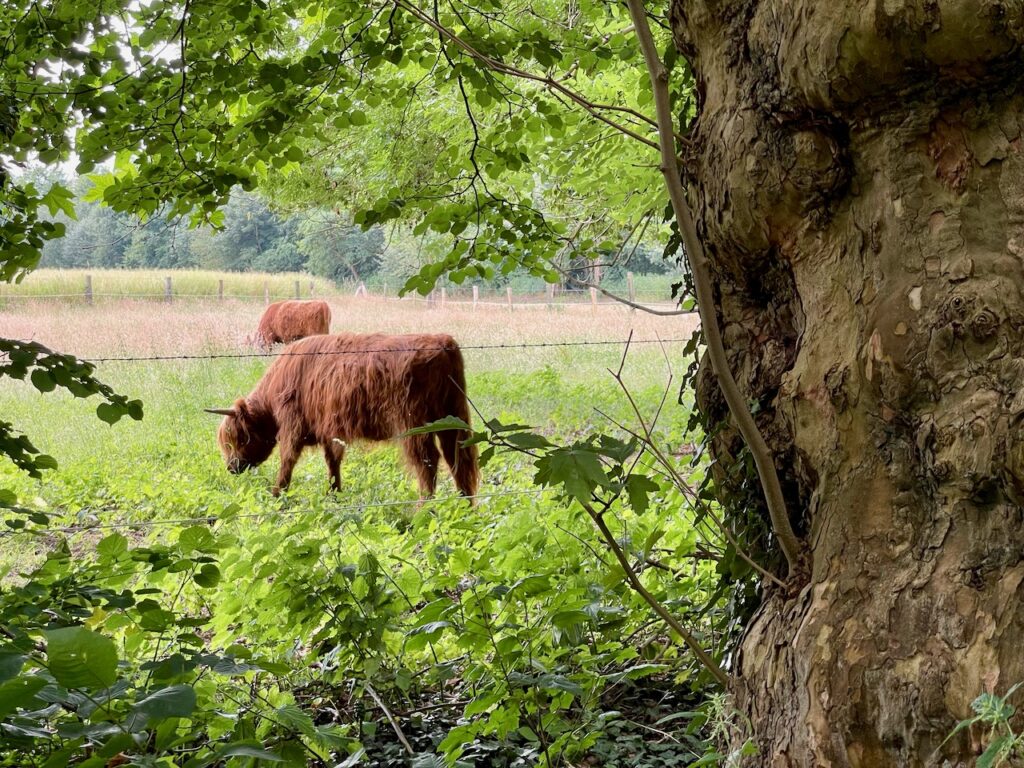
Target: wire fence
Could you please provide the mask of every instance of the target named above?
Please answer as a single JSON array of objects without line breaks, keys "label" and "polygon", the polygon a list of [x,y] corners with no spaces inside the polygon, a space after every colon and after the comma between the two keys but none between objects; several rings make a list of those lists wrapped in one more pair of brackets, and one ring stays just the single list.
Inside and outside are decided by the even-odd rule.
[{"label": "wire fence", "polygon": [[[389,295],[386,283],[371,290],[362,282],[350,292],[332,290],[312,280],[294,280],[294,288],[285,294],[280,280],[264,280],[262,287],[253,281],[243,284],[243,292],[230,292],[231,285],[226,288],[224,279],[218,279],[215,292],[202,282],[197,285],[194,279],[185,278],[185,291],[176,289],[173,277],[152,278],[151,283],[159,284],[163,290],[138,290],[139,283],[124,285],[124,290],[94,290],[92,274],[83,274],[81,291],[74,293],[67,278],[59,284],[58,292],[23,293],[15,289],[0,289],[0,303],[10,300],[22,301],[77,300],[89,304],[99,299],[130,299],[172,303],[181,300],[212,301],[263,301],[267,303],[289,299],[309,299],[338,300],[358,298],[392,302],[420,302],[433,306],[448,307],[502,307],[510,309],[612,306],[622,304],[614,296],[605,296],[603,287],[581,283],[578,287],[562,288],[549,284],[543,293],[514,293],[510,285],[502,293],[482,294],[479,286],[460,288],[440,286],[426,296],[408,295]],[[663,293],[638,297],[632,273],[627,273],[627,283],[616,288],[633,304],[654,309],[678,308],[678,302],[662,300]]]},{"label": "wire fence", "polygon": [[[515,310],[557,309],[631,307],[615,299],[599,296],[591,301],[584,297],[547,299],[543,297],[514,296],[513,300],[440,298],[429,296],[407,296],[401,297],[370,294],[366,296],[330,295],[314,297],[329,302],[357,298],[369,301],[396,303],[419,303],[435,308],[468,308],[487,307]],[[295,299],[293,295],[273,294],[268,296],[195,293],[175,294],[169,299],[165,294],[121,292],[117,293],[94,293],[87,299],[80,294],[14,294],[0,295],[0,304],[9,300],[31,302],[62,301],[75,300],[91,303],[93,299],[134,300],[164,302],[194,301],[198,302],[233,301],[273,303],[278,301]],[[653,299],[648,300],[641,298],[633,301],[640,309],[671,310],[679,309],[679,302]]]},{"label": "wire fence", "polygon": [[[113,357],[80,357],[84,361],[96,364],[118,362],[148,362],[261,358],[338,356],[387,353],[404,353],[447,350],[453,348],[444,346],[410,346],[406,347],[388,347],[352,349],[303,351],[291,351],[286,347],[279,351],[211,353],[207,354],[181,354]],[[656,344],[663,345],[689,342],[689,338],[653,339],[625,339],[580,341],[483,344],[459,344],[458,350],[499,350],[644,345]]]}]

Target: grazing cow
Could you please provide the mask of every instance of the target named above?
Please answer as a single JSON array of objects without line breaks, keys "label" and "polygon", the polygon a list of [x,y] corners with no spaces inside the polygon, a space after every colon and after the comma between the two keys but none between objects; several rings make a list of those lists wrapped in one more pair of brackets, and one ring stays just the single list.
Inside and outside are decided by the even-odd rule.
[{"label": "grazing cow", "polygon": [[[340,465],[347,444],[355,440],[381,441],[397,437],[411,429],[452,415],[470,423],[462,354],[453,337],[443,334],[343,334],[312,336],[285,347],[247,398],[239,398],[231,409],[206,409],[225,416],[218,431],[218,441],[229,470],[235,474],[265,461],[279,444],[280,467],[273,495],[288,486],[294,467],[304,446],[322,446],[334,491],[340,490]],[[442,454],[462,495],[475,496],[479,478],[476,447],[461,444],[470,434],[463,429],[404,437],[404,453],[417,474],[421,497],[431,496],[435,489],[438,464]]]},{"label": "grazing cow", "polygon": [[255,341],[260,347],[268,347],[275,343],[289,343],[310,336],[329,333],[331,314],[329,305],[323,300],[286,300],[270,304],[260,318]]}]

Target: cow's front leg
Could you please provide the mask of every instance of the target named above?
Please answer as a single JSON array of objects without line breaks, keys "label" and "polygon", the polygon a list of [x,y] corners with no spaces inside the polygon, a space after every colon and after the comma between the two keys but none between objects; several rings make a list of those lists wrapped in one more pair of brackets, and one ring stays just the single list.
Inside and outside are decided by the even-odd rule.
[{"label": "cow's front leg", "polygon": [[280,466],[276,483],[272,490],[272,495],[278,496],[282,490],[286,489],[290,483],[292,473],[302,451],[303,443],[301,439],[290,436],[279,436]]},{"label": "cow's front leg", "polygon": [[338,438],[334,438],[324,445],[324,453],[330,476],[330,484],[331,490],[336,492],[341,491],[340,465],[344,457],[346,447],[346,443]]}]

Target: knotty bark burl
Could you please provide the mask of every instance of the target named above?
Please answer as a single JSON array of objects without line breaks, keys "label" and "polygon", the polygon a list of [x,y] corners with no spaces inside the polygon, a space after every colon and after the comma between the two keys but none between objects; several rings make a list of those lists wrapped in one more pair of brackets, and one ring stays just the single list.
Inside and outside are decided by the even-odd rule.
[{"label": "knotty bark burl", "polygon": [[[757,416],[784,476],[790,514],[810,546],[811,581],[798,597],[773,592],[751,622],[736,661],[738,706],[752,718],[762,766],[969,766],[982,746],[969,732],[942,743],[980,691],[1002,692],[1024,677],[1024,91],[1024,4],[1015,0],[672,0],[671,17],[676,44],[692,64],[701,100],[691,148],[692,175],[685,179],[716,278],[720,314],[732,366],[748,397],[766,406]],[[701,382],[700,403],[713,416],[722,414],[720,396],[707,375]],[[722,454],[737,449],[727,431],[714,446]]]}]

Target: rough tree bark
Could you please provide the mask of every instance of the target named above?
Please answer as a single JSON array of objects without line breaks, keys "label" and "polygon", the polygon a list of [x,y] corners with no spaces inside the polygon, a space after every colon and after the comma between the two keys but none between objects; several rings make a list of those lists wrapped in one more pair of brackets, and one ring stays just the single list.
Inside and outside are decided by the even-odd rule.
[{"label": "rough tree bark", "polygon": [[[672,0],[671,18],[677,46],[693,65],[700,101],[687,184],[716,278],[719,307],[732,366],[747,395],[765,407],[757,416],[785,480],[788,507],[811,547],[811,582],[798,596],[770,593],[748,629],[736,661],[738,705],[751,718],[764,766],[971,766],[981,746],[970,733],[941,744],[981,690],[1003,691],[1024,677],[1024,271],[1024,5],[1018,0]],[[724,413],[712,379],[701,380],[701,406],[714,416]],[[714,446],[721,453],[734,452],[734,437],[725,432]]]}]

